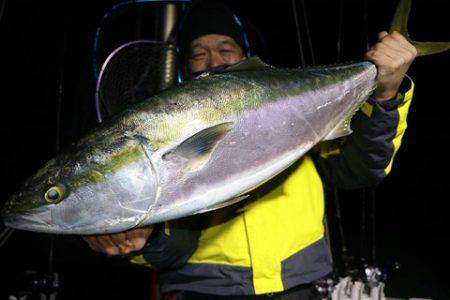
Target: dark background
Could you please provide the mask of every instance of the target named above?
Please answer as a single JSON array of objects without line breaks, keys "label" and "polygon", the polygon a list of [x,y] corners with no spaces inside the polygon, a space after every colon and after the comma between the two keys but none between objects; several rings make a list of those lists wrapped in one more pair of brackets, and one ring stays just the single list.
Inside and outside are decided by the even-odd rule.
[{"label": "dark background", "polygon": [[[104,14],[116,1],[16,1],[7,1],[0,27],[1,168],[2,182],[0,205],[37,169],[54,155],[57,139],[63,148],[96,124],[93,98],[95,83],[92,70],[92,47],[95,30]],[[366,239],[361,238],[363,229],[362,211],[373,212],[370,208],[375,201],[375,240],[377,247],[376,262],[384,266],[400,263],[400,270],[392,273],[387,282],[387,295],[401,297],[432,297],[436,299],[450,299],[450,258],[450,225],[448,209],[449,135],[449,53],[416,59],[409,73],[417,85],[408,120],[409,126],[389,177],[375,189],[339,192],[346,243],[350,253],[357,261],[362,257],[370,261],[371,222],[367,223]],[[151,270],[130,265],[122,258],[109,258],[91,251],[80,237],[55,236],[54,268],[60,275],[59,299],[127,298],[150,299]],[[375,42],[377,32],[388,28],[397,2],[388,0],[344,1],[304,0],[316,65],[336,63],[340,12],[342,17],[341,61],[357,60],[363,58],[367,36],[371,45]],[[225,1],[241,15],[249,34],[253,52],[258,54],[267,62],[276,66],[296,67],[301,64],[291,1],[234,1]],[[0,250],[0,300],[21,289],[24,271],[30,270],[45,273],[48,267],[49,235],[16,231]],[[154,6],[146,4],[127,10],[111,19],[105,27],[106,41],[101,46],[101,56],[127,41],[154,37]],[[450,40],[448,0],[414,1],[409,26],[412,37],[418,40]],[[334,198],[329,192],[329,213],[337,264],[342,270],[341,248],[342,240],[337,233]],[[307,64],[312,64],[301,5],[296,1]],[[60,134],[57,129],[59,98],[61,101]]]}]

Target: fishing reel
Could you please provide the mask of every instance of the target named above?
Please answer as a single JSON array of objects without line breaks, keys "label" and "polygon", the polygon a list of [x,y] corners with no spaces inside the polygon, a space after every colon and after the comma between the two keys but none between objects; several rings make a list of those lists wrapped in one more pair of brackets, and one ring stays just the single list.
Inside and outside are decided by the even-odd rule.
[{"label": "fishing reel", "polygon": [[384,293],[385,283],[389,276],[400,269],[400,264],[397,262],[392,263],[382,269],[376,265],[370,264],[362,264],[360,268],[357,270],[352,269],[350,273],[348,271],[345,277],[333,276],[326,277],[316,282],[315,286],[322,299],[341,300],[382,300],[387,299]]},{"label": "fishing reel", "polygon": [[321,299],[331,299],[331,296],[334,290],[335,285],[336,283],[336,279],[330,276],[331,277],[326,277],[319,280],[315,282],[315,288],[321,297]]},{"label": "fishing reel", "polygon": [[384,282],[378,280],[382,274],[377,267],[368,267],[365,271],[367,275],[365,279],[359,278],[353,278],[349,276],[337,279],[331,277],[317,281],[315,285],[318,292],[323,300],[382,300],[386,299],[384,292]]},{"label": "fishing reel", "polygon": [[39,273],[35,271],[29,270],[24,272],[22,279],[17,288],[18,292],[8,296],[8,300],[31,300],[35,299],[46,300],[55,300],[59,286],[59,275],[57,272],[49,273]]}]

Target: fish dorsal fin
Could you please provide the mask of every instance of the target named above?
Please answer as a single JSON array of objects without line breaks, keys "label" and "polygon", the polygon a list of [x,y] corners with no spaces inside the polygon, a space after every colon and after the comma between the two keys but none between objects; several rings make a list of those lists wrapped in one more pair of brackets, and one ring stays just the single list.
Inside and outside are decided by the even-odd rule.
[{"label": "fish dorsal fin", "polygon": [[257,56],[253,56],[251,57],[246,59],[242,61],[230,66],[225,69],[224,69],[223,73],[230,72],[238,71],[259,70],[265,70],[274,68],[275,67],[269,65],[264,62]]},{"label": "fish dorsal fin", "polygon": [[242,71],[251,71],[264,70],[273,69],[274,67],[269,65],[265,63],[257,56],[253,56],[237,63],[226,67],[221,66],[210,68],[194,77],[196,79],[198,79],[211,76],[211,75],[227,73]]},{"label": "fish dorsal fin", "polygon": [[187,161],[187,165],[188,171],[195,171],[199,169],[208,162],[214,149],[217,145],[226,135],[231,130],[233,123],[231,122],[226,122],[205,129],[197,133],[185,140],[175,148],[165,153],[162,157],[163,159],[168,160],[172,159],[175,157],[181,158]]},{"label": "fish dorsal fin", "polygon": [[212,206],[207,207],[196,212],[195,214],[199,214],[215,210],[226,207],[241,201],[249,197],[250,195],[246,194],[248,195],[244,195],[233,198],[224,202],[219,203]]}]

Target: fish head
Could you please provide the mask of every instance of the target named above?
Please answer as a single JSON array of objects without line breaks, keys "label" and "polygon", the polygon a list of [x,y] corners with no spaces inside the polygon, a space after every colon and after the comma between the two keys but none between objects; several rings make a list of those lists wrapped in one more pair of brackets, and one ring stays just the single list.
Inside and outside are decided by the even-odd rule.
[{"label": "fish head", "polygon": [[141,146],[139,142],[122,137],[104,146],[88,147],[79,146],[52,159],[41,169],[24,183],[20,190],[9,198],[3,209],[2,217],[5,224],[9,227],[32,231],[61,234],[103,234],[123,231],[134,227],[139,224],[150,209],[156,198],[156,179],[153,166],[149,160],[145,148]]}]

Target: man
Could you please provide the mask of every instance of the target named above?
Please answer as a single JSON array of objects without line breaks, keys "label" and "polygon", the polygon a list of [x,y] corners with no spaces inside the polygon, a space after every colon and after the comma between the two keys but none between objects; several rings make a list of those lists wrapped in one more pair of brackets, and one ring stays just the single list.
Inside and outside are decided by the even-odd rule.
[{"label": "man", "polygon": [[[150,264],[161,271],[161,285],[164,292],[184,291],[181,299],[240,299],[247,295],[259,295],[276,299],[311,299],[315,297],[311,283],[331,272],[331,263],[325,240],[322,221],[324,208],[323,183],[336,185],[345,188],[355,188],[376,184],[389,173],[394,155],[398,149],[406,124],[406,116],[412,94],[411,83],[405,81],[406,90],[400,90],[406,72],[416,55],[416,50],[404,37],[397,33],[380,32],[377,43],[366,53],[365,58],[373,62],[378,68],[378,86],[375,92],[352,122],[354,133],[343,140],[320,144],[315,150],[255,192],[257,200],[240,204],[239,209],[233,206],[206,214],[145,228],[140,228],[117,234],[85,237],[92,249],[111,255],[134,253],[136,263]],[[230,11],[220,3],[202,2],[192,9],[180,35],[180,50],[186,78],[207,70],[217,70],[245,59],[247,46],[242,29]]]}]

